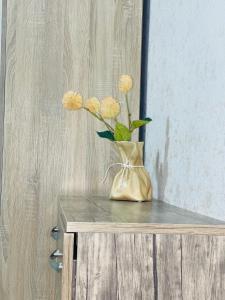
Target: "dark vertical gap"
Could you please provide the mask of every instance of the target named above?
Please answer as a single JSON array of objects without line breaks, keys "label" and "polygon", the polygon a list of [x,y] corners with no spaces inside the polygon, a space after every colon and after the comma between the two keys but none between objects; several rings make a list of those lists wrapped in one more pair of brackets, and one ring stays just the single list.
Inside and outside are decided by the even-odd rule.
[{"label": "dark vertical gap", "polygon": [[[142,38],[141,59],[141,73],[140,94],[140,117],[141,119],[146,117],[147,94],[147,82],[148,60],[148,56],[149,36],[150,14],[150,0],[143,0],[143,6],[142,27]],[[145,126],[140,128],[139,135],[139,139],[140,141],[144,141],[145,137]]]},{"label": "dark vertical gap", "polygon": [[0,83],[0,216],[1,214],[1,204],[2,184],[2,179],[3,159],[4,136],[4,126],[5,106],[5,88],[6,68],[6,42],[7,22],[7,0],[2,0],[2,19],[1,46],[1,56]]},{"label": "dark vertical gap", "polygon": [[77,260],[77,245],[78,235],[76,232],[74,235],[74,243],[73,256],[73,260]]},{"label": "dark vertical gap", "polygon": [[157,251],[156,236],[157,235],[153,234],[153,276],[154,292],[154,300],[158,300],[158,283],[157,266]]},{"label": "dark vertical gap", "polygon": [[76,285],[77,269],[77,249],[78,233],[74,233],[74,243],[73,260],[73,267],[72,284],[72,300],[75,300],[76,298]]}]

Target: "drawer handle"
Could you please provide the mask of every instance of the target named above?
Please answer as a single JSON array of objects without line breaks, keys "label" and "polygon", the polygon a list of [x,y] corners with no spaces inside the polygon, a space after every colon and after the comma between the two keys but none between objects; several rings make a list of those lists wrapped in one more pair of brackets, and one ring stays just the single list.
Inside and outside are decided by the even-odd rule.
[{"label": "drawer handle", "polygon": [[63,265],[62,262],[59,262],[51,260],[52,261],[49,261],[51,268],[55,271],[59,272],[63,269]]},{"label": "drawer handle", "polygon": [[57,249],[51,253],[50,258],[50,259],[54,259],[59,257],[63,257],[63,253],[61,253],[59,249]]},{"label": "drawer handle", "polygon": [[49,263],[52,269],[58,272],[62,270],[63,268],[63,264],[59,259],[63,257],[63,254],[59,251],[61,250],[57,249],[49,256]]},{"label": "drawer handle", "polygon": [[58,226],[56,226],[52,228],[51,233],[51,237],[55,240],[59,240],[60,234],[60,228],[59,230]]}]

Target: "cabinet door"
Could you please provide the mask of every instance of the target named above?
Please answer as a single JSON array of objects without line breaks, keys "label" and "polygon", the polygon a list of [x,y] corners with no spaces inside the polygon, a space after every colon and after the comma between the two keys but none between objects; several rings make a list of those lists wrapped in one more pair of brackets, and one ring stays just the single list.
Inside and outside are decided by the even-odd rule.
[{"label": "cabinet door", "polygon": [[134,234],[86,233],[80,233],[78,237],[77,273],[76,292],[76,300],[81,300],[85,299],[94,300],[113,300],[117,299],[130,300],[142,300],[146,299],[169,300],[225,300],[225,236],[192,235]]},{"label": "cabinet door", "polygon": [[156,235],[154,245],[156,255],[155,258],[155,269],[156,289],[157,299],[160,300],[217,300],[225,300],[225,237],[221,236],[193,235]]},{"label": "cabinet door", "polygon": [[154,299],[153,274],[153,269],[152,234],[129,234],[91,233],[79,233],[78,238],[77,269],[76,296],[76,300],[113,300],[117,299],[130,300],[149,300]]}]

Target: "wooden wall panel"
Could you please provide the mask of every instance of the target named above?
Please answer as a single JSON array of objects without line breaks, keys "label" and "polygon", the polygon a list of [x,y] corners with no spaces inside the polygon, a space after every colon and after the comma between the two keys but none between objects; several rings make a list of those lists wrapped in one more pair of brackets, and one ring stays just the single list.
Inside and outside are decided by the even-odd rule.
[{"label": "wooden wall panel", "polygon": [[77,0],[18,0],[7,0],[6,66],[3,177],[1,228],[0,263],[1,280],[0,287],[0,298],[10,300],[55,299],[54,274],[48,265],[48,257],[57,245],[49,237],[49,229],[57,223],[57,195],[62,194],[77,194],[86,191],[103,194],[109,191],[110,180],[106,185],[101,183],[105,170],[113,156],[110,144],[96,137],[95,130],[102,127],[83,113],[73,113],[62,110],[61,99],[64,91],[70,89],[78,90],[86,97],[94,95],[101,97],[113,94],[117,96],[117,79],[121,73],[129,73],[135,78],[135,86],[132,95],[132,110],[137,117],[139,113],[139,107],[142,0],[109,0],[105,1]]},{"label": "wooden wall panel", "polygon": [[[113,95],[119,99],[124,100],[122,95],[118,93],[118,79],[121,74],[125,73],[132,74],[135,80],[134,88],[132,92],[130,101],[132,108],[133,117],[138,117],[139,113],[140,87],[140,66],[141,42],[142,0],[134,1],[120,0],[115,1],[109,0],[106,1],[98,0],[93,1],[87,0],[81,1],[66,1],[66,8],[67,14],[64,31],[65,36],[64,43],[64,85],[67,90],[74,89],[78,89],[83,95],[86,98],[94,95],[101,99],[106,96]],[[90,192],[108,194],[111,181],[107,179],[106,186],[101,183],[108,165],[114,160],[114,152],[109,142],[105,140],[100,139],[96,136],[95,131],[104,129],[103,125],[85,112],[81,114],[75,113],[65,112],[66,117],[64,125],[66,129],[66,138],[64,142],[66,144],[64,156],[68,158],[68,163],[74,167],[65,169],[65,179],[62,186],[63,190],[73,193],[81,193],[85,190]],[[71,128],[77,128],[77,131],[71,130]],[[125,106],[122,104],[123,112]]]},{"label": "wooden wall panel", "polygon": [[[2,180],[2,173],[3,153],[4,133],[4,116],[5,96],[5,77],[6,57],[6,10],[7,8],[6,3],[7,5],[6,0],[2,0],[1,3],[1,14],[0,18],[1,22],[1,31],[0,29],[1,34],[1,38],[0,49],[1,47],[0,54],[1,54],[0,59],[0,204],[1,202]],[[1,212],[1,208],[0,206],[0,210]]]},{"label": "wooden wall panel", "polygon": [[225,238],[221,236],[182,236],[183,253],[182,254],[182,283],[183,299],[214,300],[225,299]]},{"label": "wooden wall panel", "polygon": [[78,233],[78,240],[77,276],[76,291],[76,300],[81,300],[85,299],[94,300],[112,300],[116,299],[131,300],[149,300],[154,299],[153,278],[152,236],[143,234],[121,234],[99,233]]},{"label": "wooden wall panel", "polygon": [[[1,50],[0,73],[0,262],[2,256],[6,254],[7,240],[7,233],[6,228],[4,224],[3,218],[1,217],[2,213],[1,199],[2,189],[2,175],[3,155],[4,133],[4,121],[5,99],[5,86],[6,52],[6,24],[7,26],[6,17],[6,13],[7,5],[6,0],[1,0],[1,14],[2,12],[1,19]],[[2,266],[2,270],[0,270],[0,298],[4,299],[6,298],[5,293],[3,289],[3,282],[5,282],[5,278],[3,275],[3,271],[4,265],[0,265],[1,268]]]}]

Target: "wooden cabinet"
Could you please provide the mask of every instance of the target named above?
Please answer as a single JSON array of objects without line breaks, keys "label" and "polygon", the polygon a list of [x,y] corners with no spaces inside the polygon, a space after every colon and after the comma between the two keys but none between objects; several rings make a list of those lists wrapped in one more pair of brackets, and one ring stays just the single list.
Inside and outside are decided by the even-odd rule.
[{"label": "wooden cabinet", "polygon": [[[64,240],[63,245],[63,267],[61,275],[61,299],[66,300],[74,299],[79,300],[114,300],[118,299],[127,300],[174,300],[178,299],[187,300],[225,300],[225,223],[182,210],[159,201],[153,201],[153,203],[138,203],[114,202],[107,199],[96,197],[72,197],[60,201],[60,220],[62,227]],[[76,264],[76,270],[72,269]]]}]

